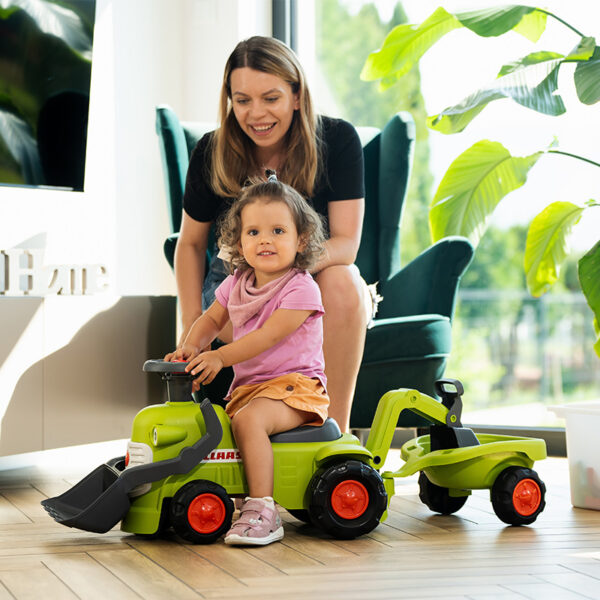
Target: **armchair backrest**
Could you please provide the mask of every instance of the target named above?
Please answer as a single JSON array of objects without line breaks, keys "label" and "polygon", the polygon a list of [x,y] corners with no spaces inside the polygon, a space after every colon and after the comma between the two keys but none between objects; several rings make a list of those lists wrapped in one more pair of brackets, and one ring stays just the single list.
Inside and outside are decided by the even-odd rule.
[{"label": "armchair backrest", "polygon": [[[356,262],[364,279],[369,283],[386,281],[400,269],[400,222],[412,163],[415,134],[414,122],[409,112],[400,112],[391,118],[382,131],[369,127],[357,128],[363,146],[365,165],[365,212],[361,242]],[[172,234],[178,232],[181,224],[182,201],[186,175],[191,153],[200,137],[215,127],[215,123],[181,122],[170,107],[162,105],[156,108],[156,126],[163,167],[170,221]]]},{"label": "armchair backrest", "polygon": [[394,115],[380,132],[371,128],[357,128],[363,145],[365,168],[365,212],[361,242],[356,263],[367,283],[384,282],[400,270],[400,224],[414,153],[415,129],[414,122],[410,113],[402,112]]},{"label": "armchair backrest", "polygon": [[173,110],[168,105],[161,105],[156,107],[156,131],[159,138],[159,146],[161,155],[171,229],[171,233],[179,232],[181,224],[183,194],[185,186],[185,181],[191,154],[198,140],[206,133],[214,129],[216,124],[207,122],[197,122],[191,123],[181,122]]}]

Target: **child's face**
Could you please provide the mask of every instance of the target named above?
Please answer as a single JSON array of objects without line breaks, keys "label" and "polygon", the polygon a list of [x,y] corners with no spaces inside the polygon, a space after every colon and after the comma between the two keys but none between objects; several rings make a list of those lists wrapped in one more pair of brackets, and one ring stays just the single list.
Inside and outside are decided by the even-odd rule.
[{"label": "child's face", "polygon": [[261,286],[283,275],[293,266],[297,252],[302,250],[304,245],[298,234],[292,215],[286,204],[280,201],[272,201],[267,203],[260,199],[244,207],[241,214],[242,227],[241,231],[240,248],[246,261],[255,270],[257,286]]}]

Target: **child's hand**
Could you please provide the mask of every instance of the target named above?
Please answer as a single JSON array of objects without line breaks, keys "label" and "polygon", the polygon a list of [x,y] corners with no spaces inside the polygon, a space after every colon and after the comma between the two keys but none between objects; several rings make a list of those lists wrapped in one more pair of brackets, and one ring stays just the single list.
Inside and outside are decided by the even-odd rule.
[{"label": "child's hand", "polygon": [[210,384],[218,373],[224,366],[221,356],[218,351],[201,352],[191,360],[185,370],[189,372],[193,375],[197,376],[194,381],[194,389],[198,389],[201,383]]},{"label": "child's hand", "polygon": [[163,360],[167,362],[182,361],[186,362],[195,357],[200,353],[200,349],[195,346],[187,344],[183,344],[180,348],[177,349],[173,352],[169,353],[165,356]]}]

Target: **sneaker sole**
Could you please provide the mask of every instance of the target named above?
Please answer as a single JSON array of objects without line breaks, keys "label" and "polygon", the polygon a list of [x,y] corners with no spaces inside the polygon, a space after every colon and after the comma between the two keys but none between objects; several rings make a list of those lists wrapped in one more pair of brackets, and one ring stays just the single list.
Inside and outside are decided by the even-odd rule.
[{"label": "sneaker sole", "polygon": [[279,527],[277,530],[264,537],[256,538],[234,534],[228,536],[224,539],[224,543],[228,545],[250,545],[257,546],[270,544],[270,543],[281,540],[284,536],[284,531],[283,527]]}]

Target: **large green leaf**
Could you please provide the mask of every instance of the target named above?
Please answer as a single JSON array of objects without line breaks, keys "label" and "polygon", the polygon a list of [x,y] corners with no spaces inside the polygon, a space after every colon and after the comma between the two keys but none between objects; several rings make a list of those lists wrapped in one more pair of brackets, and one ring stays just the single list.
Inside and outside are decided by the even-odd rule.
[{"label": "large green leaf", "polygon": [[418,62],[425,52],[447,33],[461,26],[460,22],[443,8],[439,7],[419,26],[407,24],[397,26],[388,34],[381,48],[368,56],[360,76],[362,80],[370,81],[384,78],[383,87],[387,87],[404,75]]},{"label": "large green leaf", "polygon": [[492,101],[503,98],[510,98],[523,106],[544,114],[556,116],[564,113],[566,109],[561,97],[557,92],[558,78],[558,68],[564,58],[554,56],[550,53],[546,53],[546,60],[533,62],[496,79],[492,84],[474,93],[458,104],[447,108],[440,113],[427,119],[427,125],[431,128],[442,133],[448,134],[460,132]]},{"label": "large green leaf", "polygon": [[433,241],[452,235],[461,235],[467,237],[476,245],[485,231],[490,216],[502,198],[525,183],[529,171],[543,153],[539,152],[525,157],[513,157],[501,143],[482,139],[455,159],[444,176],[432,201],[429,214],[430,224]]},{"label": "large green leaf", "polygon": [[[481,36],[497,36],[516,28],[522,34],[534,40],[538,38],[545,26],[545,14],[533,7],[516,5],[512,5],[451,14],[440,6],[424,21],[419,25],[404,24],[396,27],[388,34],[381,48],[368,56],[361,73],[361,79],[368,81],[381,80],[380,87],[386,89],[411,70],[424,54],[445,35],[453,30],[464,26]],[[535,14],[537,18],[527,18]]]},{"label": "large green leaf", "polygon": [[[545,27],[546,15],[534,7],[521,5],[506,5],[455,13],[455,17],[466,27],[482,37],[494,37],[499,36],[519,26],[518,32],[536,42]],[[538,13],[535,20],[529,19],[523,23],[523,18],[533,13]],[[539,29],[543,22],[543,28]]]},{"label": "large green leaf", "polygon": [[14,108],[3,104],[0,108],[0,139],[4,144],[9,152],[21,166],[22,175],[25,183],[38,183],[44,181],[44,176],[38,151],[37,143],[29,126],[23,118],[18,114]]},{"label": "large green leaf", "polygon": [[580,62],[575,69],[574,80],[578,97],[581,102],[588,105],[594,104],[600,100],[600,47],[595,47],[593,55],[590,59],[585,62]]},{"label": "large green leaf", "polygon": [[530,224],[527,236],[524,261],[527,284],[530,292],[533,296],[541,296],[557,281],[561,265],[568,253],[568,246],[567,241],[573,227],[580,219],[585,207],[579,206],[569,202],[559,201],[551,204],[535,217]]},{"label": "large green leaf", "polygon": [[6,14],[10,14],[16,7],[25,11],[43,33],[54,36],[64,41],[70,48],[87,60],[91,60],[92,39],[78,15],[68,8],[53,3],[40,0],[0,0],[0,8]]},{"label": "large green leaf", "polygon": [[501,77],[510,73],[521,69],[524,67],[556,59],[563,59],[564,55],[558,53],[547,51],[538,51],[529,54],[522,58],[507,64],[502,67],[497,77]]},{"label": "large green leaf", "polygon": [[594,326],[598,338],[594,346],[597,355],[600,357],[600,256],[600,241],[595,244],[593,248],[580,259],[578,265],[578,274],[582,290],[590,307],[594,314]]}]

